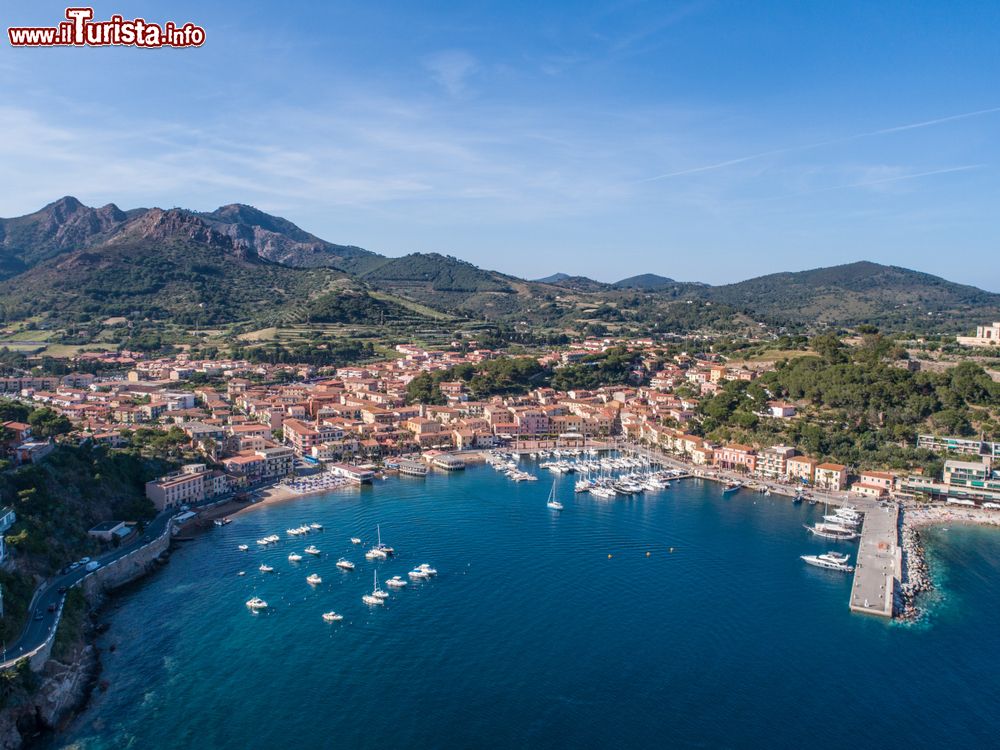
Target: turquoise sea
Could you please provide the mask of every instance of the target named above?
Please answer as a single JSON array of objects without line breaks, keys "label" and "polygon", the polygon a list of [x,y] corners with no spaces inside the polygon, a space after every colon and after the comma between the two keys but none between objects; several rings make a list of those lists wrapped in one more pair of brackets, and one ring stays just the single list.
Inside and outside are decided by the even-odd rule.
[{"label": "turquoise sea", "polygon": [[[723,497],[718,485],[690,479],[631,501],[574,496],[571,479],[561,481],[562,514],[544,507],[551,480],[515,484],[484,466],[454,474],[384,480],[375,485],[253,509],[177,550],[167,567],[117,596],[102,643],[106,692],[96,692],[91,707],[47,747],[101,748],[488,748],[731,747],[736,748],[987,747],[1000,737],[1000,532],[955,527],[927,532],[934,574],[944,586],[924,623],[903,626],[849,613],[850,576],[806,567],[797,556],[828,549],[801,527],[823,511],[746,491]],[[438,569],[438,577],[392,594],[386,606],[371,610],[361,602],[377,567],[380,582],[425,561]],[[349,537],[373,541],[377,522],[398,556],[386,563],[370,564]],[[326,528],[303,539],[286,536],[285,529],[316,520]],[[324,553],[293,565],[286,556],[312,542]],[[256,593],[272,605],[266,613],[252,615],[243,603]],[[254,541],[270,532],[282,535],[281,544],[261,551]],[[344,574],[333,565],[342,554],[357,562],[357,571]],[[345,614],[343,623],[326,624],[320,614],[332,609]],[[313,571],[324,578],[314,590],[304,579]],[[272,575],[257,572],[263,560],[276,567]]]}]

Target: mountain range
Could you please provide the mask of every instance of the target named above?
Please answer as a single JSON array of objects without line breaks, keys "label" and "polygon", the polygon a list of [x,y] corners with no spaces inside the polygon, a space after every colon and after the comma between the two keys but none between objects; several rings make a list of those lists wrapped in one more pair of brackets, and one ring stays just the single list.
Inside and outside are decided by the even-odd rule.
[{"label": "mountain range", "polygon": [[981,320],[1000,319],[1000,295],[908,269],[863,262],[806,271],[772,274],[722,286],[677,281],[651,272],[609,284],[566,272],[531,281],[479,267],[451,256],[425,252],[391,258],[356,246],[335,244],[310,234],[289,221],[243,204],[226,205],[211,212],[153,208],[122,210],[112,203],[96,209],[66,196],[27,216],[0,220],[0,309],[7,322],[39,315],[64,323],[121,314],[178,322],[293,321],[362,322],[426,314],[564,328],[588,323],[604,326],[640,324],[651,330],[691,329],[726,322],[750,325],[756,322],[799,329],[872,323],[891,329],[963,331]]}]

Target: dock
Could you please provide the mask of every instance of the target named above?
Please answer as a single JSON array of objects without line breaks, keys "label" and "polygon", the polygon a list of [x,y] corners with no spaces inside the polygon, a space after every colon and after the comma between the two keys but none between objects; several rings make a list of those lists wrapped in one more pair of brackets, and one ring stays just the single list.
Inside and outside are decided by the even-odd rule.
[{"label": "dock", "polygon": [[874,507],[866,510],[858,551],[850,600],[850,609],[854,612],[890,618],[894,615],[894,594],[902,574],[902,559],[898,536],[898,507]]}]

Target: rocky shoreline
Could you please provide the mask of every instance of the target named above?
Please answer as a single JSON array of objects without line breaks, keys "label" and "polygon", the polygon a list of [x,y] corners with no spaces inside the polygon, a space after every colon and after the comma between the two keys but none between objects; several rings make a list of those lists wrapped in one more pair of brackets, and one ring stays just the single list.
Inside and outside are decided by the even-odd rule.
[{"label": "rocky shoreline", "polygon": [[897,592],[896,609],[900,621],[911,622],[920,618],[925,611],[920,605],[920,595],[935,589],[927,565],[925,551],[921,538],[921,529],[931,526],[946,526],[950,524],[962,524],[1000,527],[1000,513],[978,508],[957,508],[939,505],[931,506],[905,507],[901,515],[900,542],[902,553],[902,582]]},{"label": "rocky shoreline", "polygon": [[[0,750],[23,750],[30,747],[51,733],[61,731],[87,708],[95,687],[104,687],[98,683],[102,667],[100,658],[101,650],[96,644],[97,637],[107,631],[108,625],[100,623],[101,615],[111,603],[113,594],[98,591],[92,594],[86,624],[79,636],[79,642],[73,650],[72,657],[64,662],[54,658],[49,658],[40,674],[33,676],[37,683],[8,697],[8,703],[0,711]],[[130,583],[165,565],[169,560],[171,550],[167,549],[143,567],[141,575],[130,579]]]}]

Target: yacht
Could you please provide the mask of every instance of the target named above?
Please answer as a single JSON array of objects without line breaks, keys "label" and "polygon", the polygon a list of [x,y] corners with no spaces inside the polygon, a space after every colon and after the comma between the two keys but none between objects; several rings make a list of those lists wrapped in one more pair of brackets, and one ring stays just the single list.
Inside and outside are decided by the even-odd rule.
[{"label": "yacht", "polygon": [[288,560],[291,562],[298,562],[302,560],[302,556],[295,552],[293,552],[288,555]]},{"label": "yacht", "polygon": [[615,497],[617,493],[613,488],[603,485],[598,485],[590,490],[590,494],[607,499]]},{"label": "yacht", "polygon": [[365,553],[366,559],[371,560],[379,559],[380,560],[385,560],[388,558],[388,554],[384,551],[376,548],[372,548]]},{"label": "yacht", "polygon": [[362,542],[361,538],[353,537],[350,540],[351,543],[355,545],[360,545]]},{"label": "yacht", "polygon": [[365,604],[372,605],[382,605],[387,596],[386,592],[380,590],[377,585],[377,571],[373,571],[373,589],[372,593],[363,595],[362,600]]},{"label": "yacht", "polygon": [[320,550],[313,545],[309,545],[311,546],[306,547],[304,551],[308,554],[313,555],[320,555]]},{"label": "yacht", "polygon": [[419,568],[409,571],[408,575],[411,579],[418,580],[425,580],[430,578],[430,574]]},{"label": "yacht", "polygon": [[433,576],[437,575],[437,570],[426,563],[424,563],[416,567],[417,570],[421,570],[429,576]]},{"label": "yacht", "polygon": [[329,622],[335,622],[343,620],[343,615],[337,613],[333,611],[323,613],[322,617],[324,621]]},{"label": "yacht", "polygon": [[249,547],[245,544],[241,544],[239,545],[238,546],[238,550],[241,551],[248,551]]},{"label": "yacht", "polygon": [[555,493],[556,486],[554,481],[547,501],[547,507],[551,509],[560,511],[564,509],[564,507],[562,503],[556,499]]},{"label": "yacht", "polygon": [[860,518],[854,518],[840,515],[835,513],[826,515],[823,516],[824,521],[845,526],[854,527],[860,523]]},{"label": "yacht", "polygon": [[380,524],[377,527],[377,543],[366,554],[366,558],[371,559],[379,559],[384,560],[393,555],[394,553],[394,549],[382,543],[380,535]]},{"label": "yacht", "polygon": [[246,602],[246,606],[252,611],[257,611],[262,610],[267,608],[268,606],[267,602],[260,598],[255,596]]},{"label": "yacht", "polygon": [[322,583],[322,578],[318,574],[314,573],[305,578],[308,584],[313,585],[317,585]]},{"label": "yacht", "polygon": [[265,573],[273,572],[274,568],[273,567],[266,564],[260,564],[262,565],[258,568],[260,572]]},{"label": "yacht", "polygon": [[344,570],[354,570],[356,565],[352,562],[343,558],[342,558],[336,562],[336,566]]},{"label": "yacht", "polygon": [[849,541],[858,538],[859,534],[854,530],[838,524],[834,524],[823,522],[818,522],[813,527],[805,526],[805,528],[815,535],[824,538]]},{"label": "yacht", "polygon": [[804,555],[800,558],[807,564],[827,569],[845,572],[852,572],[855,568],[848,564],[849,555],[845,554],[838,554],[835,552],[826,552],[828,553],[817,555]]},{"label": "yacht", "polygon": [[391,588],[402,588],[408,585],[408,582],[399,576],[397,575],[385,581],[386,585]]}]

